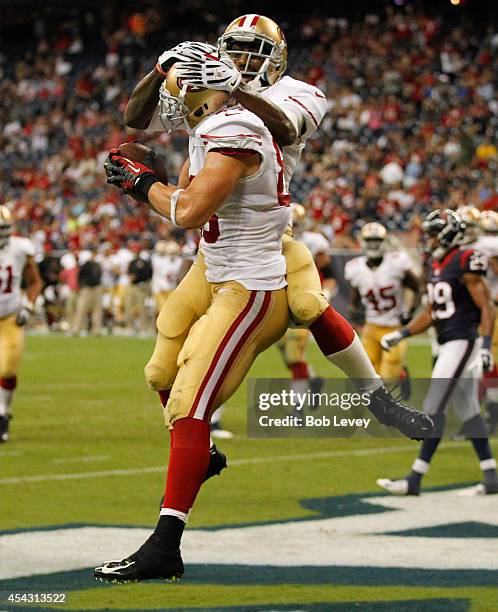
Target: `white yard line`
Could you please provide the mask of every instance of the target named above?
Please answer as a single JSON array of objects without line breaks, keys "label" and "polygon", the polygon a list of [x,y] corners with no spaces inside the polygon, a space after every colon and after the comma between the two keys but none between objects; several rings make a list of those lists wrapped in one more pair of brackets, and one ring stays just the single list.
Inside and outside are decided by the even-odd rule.
[{"label": "white yard line", "polygon": [[[397,445],[384,447],[366,449],[335,451],[328,451],[288,455],[270,456],[229,460],[229,467],[280,462],[306,461],[338,457],[359,457],[394,453],[416,452],[417,446],[407,446]],[[0,485],[13,485],[30,483],[100,478],[104,477],[125,476],[160,473],[165,472],[166,465],[131,469],[107,470],[87,472],[37,475],[31,476],[22,476],[6,478],[0,478]],[[462,442],[449,442],[442,445],[442,448],[452,448],[461,446]]]}]

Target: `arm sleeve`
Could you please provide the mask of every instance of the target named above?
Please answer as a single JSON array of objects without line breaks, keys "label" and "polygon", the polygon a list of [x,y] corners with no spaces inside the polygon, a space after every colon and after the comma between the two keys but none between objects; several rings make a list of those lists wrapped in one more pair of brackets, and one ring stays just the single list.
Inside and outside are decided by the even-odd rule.
[{"label": "arm sleeve", "polygon": [[244,150],[253,151],[263,155],[263,141],[262,132],[259,125],[255,122],[245,121],[242,113],[231,113],[223,118],[221,114],[217,116],[216,121],[212,121],[207,124],[204,130],[200,128],[200,137],[205,147],[206,153],[218,150],[230,151],[233,155],[238,150]]},{"label": "arm sleeve", "polygon": [[325,95],[317,88],[303,83],[303,87],[297,89],[288,95],[279,105],[281,109],[288,117],[292,122],[296,129],[300,140],[302,141],[309,137],[319,126],[327,110],[327,103]]},{"label": "arm sleeve", "polygon": [[486,275],[488,268],[488,258],[482,253],[473,249],[469,249],[462,252],[460,258],[460,268],[463,274],[468,273],[472,273],[482,275]]},{"label": "arm sleeve", "polygon": [[354,274],[353,270],[355,265],[351,262],[346,262],[344,270],[344,276],[345,280],[349,282],[351,286],[356,288],[356,284],[354,282]]}]

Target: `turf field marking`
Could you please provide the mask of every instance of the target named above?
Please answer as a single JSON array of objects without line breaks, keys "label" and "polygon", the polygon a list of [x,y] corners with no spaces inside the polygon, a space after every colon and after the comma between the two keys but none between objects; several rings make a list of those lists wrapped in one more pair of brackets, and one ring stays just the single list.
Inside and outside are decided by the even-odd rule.
[{"label": "turf field marking", "polygon": [[8,451],[0,451],[0,457],[11,456],[17,456],[23,454],[23,452],[21,451],[12,450]]},{"label": "turf field marking", "polygon": [[[334,451],[327,451],[311,453],[303,453],[299,454],[236,459],[229,461],[229,466],[240,466],[267,463],[320,459],[325,458],[356,456],[369,456],[387,453],[395,453],[414,452],[414,447],[410,445],[403,446],[398,445],[386,447],[354,450]],[[39,482],[73,480],[105,477],[124,476],[159,473],[165,472],[166,465],[149,467],[114,470],[107,470],[87,472],[54,474],[0,478],[0,485],[31,483]],[[462,442],[448,442],[441,448],[452,448],[461,446]]]},{"label": "turf field marking", "polygon": [[56,464],[79,463],[85,463],[96,462],[106,460],[111,457],[107,455],[97,455],[95,456],[81,456],[69,457],[57,459],[54,459],[50,462]]}]

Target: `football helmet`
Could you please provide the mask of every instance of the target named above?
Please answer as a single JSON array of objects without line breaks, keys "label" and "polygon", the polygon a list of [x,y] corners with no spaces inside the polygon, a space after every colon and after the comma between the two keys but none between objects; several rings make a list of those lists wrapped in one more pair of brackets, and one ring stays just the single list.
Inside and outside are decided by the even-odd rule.
[{"label": "football helmet", "polygon": [[160,240],[156,242],[154,250],[158,255],[165,256],[174,256],[179,255],[180,251],[180,247],[179,247],[178,243],[173,240]]},{"label": "football helmet", "polygon": [[[170,132],[183,127],[191,132],[196,126],[208,116],[215,112],[225,104],[229,97],[227,92],[199,87],[188,86],[177,76],[175,63],[169,69],[159,92],[160,104],[160,118],[166,131]],[[189,43],[191,56],[208,54],[217,55],[217,50],[214,46],[203,43]]]},{"label": "football helmet", "polygon": [[481,228],[485,233],[490,234],[498,234],[498,212],[492,210],[488,210],[482,212],[480,216],[480,224]]},{"label": "football helmet", "polygon": [[8,243],[9,239],[12,229],[13,221],[11,212],[9,210],[5,205],[0,205],[0,249],[3,249]]},{"label": "football helmet", "polygon": [[387,232],[386,228],[381,224],[377,222],[370,222],[363,226],[360,232],[360,244],[363,251],[367,258],[368,259],[381,259],[385,251]]},{"label": "football helmet", "polygon": [[466,205],[461,207],[457,208],[457,213],[465,223],[466,227],[464,237],[461,244],[468,244],[476,241],[480,232],[480,219],[481,213],[474,205]]},{"label": "football helmet", "polygon": [[299,225],[303,223],[305,219],[306,215],[306,210],[304,206],[298,203],[291,203],[291,215],[292,221],[294,225]]},{"label": "football helmet", "polygon": [[465,234],[466,224],[456,212],[450,209],[435,209],[426,218],[423,223],[423,230],[426,235],[428,252],[436,259],[442,259],[449,250],[462,243]]},{"label": "football helmet", "polygon": [[272,20],[265,16],[254,14],[248,14],[239,17],[232,21],[218,40],[218,48],[220,55],[227,53],[237,66],[242,74],[245,85],[256,91],[274,84],[282,77],[286,70],[288,52],[286,39],[280,27]]}]

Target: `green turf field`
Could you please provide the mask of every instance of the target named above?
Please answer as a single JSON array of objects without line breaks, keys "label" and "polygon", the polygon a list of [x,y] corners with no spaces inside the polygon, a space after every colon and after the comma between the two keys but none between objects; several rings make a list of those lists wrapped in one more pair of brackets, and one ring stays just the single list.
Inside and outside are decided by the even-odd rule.
[{"label": "green turf field", "polygon": [[[457,490],[480,480],[479,469],[468,442],[444,442],[425,481],[428,491],[419,498],[394,498],[383,494],[375,483],[376,478],[406,474],[419,445],[405,439],[246,439],[246,385],[231,399],[223,424],[237,434],[233,440],[218,442],[229,458],[229,469],[202,488],[184,538],[185,577],[180,584],[107,585],[93,581],[91,568],[101,562],[133,552],[156,522],[168,453],[168,437],[157,398],[144,384],[142,372],[154,341],[125,338],[28,337],[13,413],[11,442],[0,447],[0,596],[17,591],[68,593],[67,610],[167,609],[296,610],[498,611],[498,498],[464,498]],[[279,353],[274,347],[258,358],[250,377],[287,377]],[[427,345],[411,346],[409,360],[412,376],[428,376],[431,364]],[[339,374],[310,346],[310,360],[318,374],[332,378]],[[40,609],[34,604],[26,603],[18,609]],[[8,609],[6,601],[0,601],[0,610]]]}]

